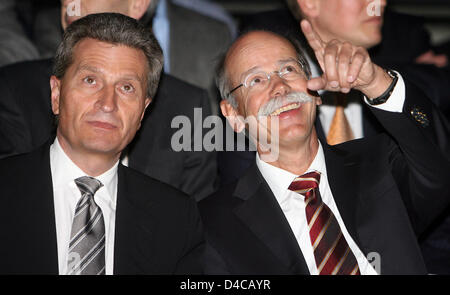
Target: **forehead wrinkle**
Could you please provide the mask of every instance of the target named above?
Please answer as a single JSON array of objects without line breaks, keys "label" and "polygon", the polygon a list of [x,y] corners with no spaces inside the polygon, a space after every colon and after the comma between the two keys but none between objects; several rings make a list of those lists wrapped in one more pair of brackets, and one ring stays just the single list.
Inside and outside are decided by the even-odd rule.
[{"label": "forehead wrinkle", "polygon": [[[257,72],[261,72],[262,71],[260,66],[256,66],[244,72],[241,76],[242,79],[243,77],[249,74]],[[293,62],[297,61],[297,59],[293,58],[288,58],[286,59],[278,60],[276,63],[277,66],[282,66],[286,64],[286,63]]]},{"label": "forehead wrinkle", "polygon": [[[89,65],[85,64],[82,64],[77,67],[76,72],[81,72],[85,71],[90,72],[102,74],[105,74],[105,70],[104,69]],[[117,74],[123,79],[128,80],[136,80],[140,82],[142,82],[142,78],[135,74],[128,73],[120,74],[121,73]]]},{"label": "forehead wrinkle", "polygon": [[[117,72],[113,69],[106,68],[110,65],[107,63],[106,67],[100,66],[101,67],[95,66],[95,63],[98,62],[102,65],[104,56],[98,56],[100,57],[94,55],[84,59],[77,66],[75,70],[76,73],[85,72],[90,72],[105,75],[109,75],[113,72],[113,76],[118,76],[122,79],[132,81],[137,81],[141,83],[146,80],[145,74],[146,72],[145,70],[142,77],[137,73],[131,69],[132,68],[123,70],[123,66],[120,71]],[[112,44],[105,44],[105,46],[112,45],[110,48],[117,47]],[[145,67],[147,70],[148,65],[145,63]]]},{"label": "forehead wrinkle", "polygon": [[[255,31],[243,36],[234,43],[228,52],[226,56],[226,70],[229,77],[232,78],[230,74],[230,65],[236,66],[240,60],[244,57],[253,55],[252,52],[256,51],[265,50],[272,45],[280,48],[283,47],[290,47],[293,51],[295,57],[291,57],[285,58],[276,62],[277,64],[281,64],[288,61],[296,60],[296,52],[294,47],[284,38],[273,33],[264,31]],[[242,80],[245,76],[245,75],[262,67],[257,65],[249,69],[239,75],[239,81],[233,81],[236,83]],[[272,44],[268,43],[272,41]]]}]

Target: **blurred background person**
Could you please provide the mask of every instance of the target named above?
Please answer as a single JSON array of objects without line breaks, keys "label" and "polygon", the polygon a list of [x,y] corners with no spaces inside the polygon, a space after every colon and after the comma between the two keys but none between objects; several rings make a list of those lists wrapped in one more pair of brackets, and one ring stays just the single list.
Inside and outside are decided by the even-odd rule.
[{"label": "blurred background person", "polygon": [[27,36],[22,23],[18,17],[15,5],[16,5],[15,0],[2,0],[0,3],[0,66],[20,61],[37,59],[40,55],[37,49]]}]

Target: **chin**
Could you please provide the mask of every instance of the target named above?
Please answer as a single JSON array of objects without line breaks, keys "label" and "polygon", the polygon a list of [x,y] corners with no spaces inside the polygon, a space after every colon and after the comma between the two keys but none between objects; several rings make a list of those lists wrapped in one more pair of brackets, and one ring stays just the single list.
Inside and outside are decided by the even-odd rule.
[{"label": "chin", "polygon": [[361,40],[363,45],[362,46],[368,49],[369,48],[373,47],[381,43],[382,40],[382,36],[381,31],[377,28],[375,28],[364,34],[364,38]]},{"label": "chin", "polygon": [[97,138],[84,142],[84,147],[88,150],[98,153],[103,153],[107,154],[120,152],[121,150],[121,145],[115,140],[104,138]]}]

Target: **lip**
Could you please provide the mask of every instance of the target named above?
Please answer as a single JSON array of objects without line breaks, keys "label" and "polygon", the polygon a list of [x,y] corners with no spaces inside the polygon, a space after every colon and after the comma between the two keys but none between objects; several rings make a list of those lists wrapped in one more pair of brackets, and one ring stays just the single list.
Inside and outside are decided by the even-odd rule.
[{"label": "lip", "polygon": [[[279,116],[279,117],[286,113],[289,113],[293,111],[298,110],[301,108],[302,104],[300,103],[292,103],[285,105],[273,112],[268,116]],[[287,109],[285,110],[282,109]]]},{"label": "lip", "polygon": [[96,128],[108,130],[113,130],[117,128],[116,126],[112,124],[107,122],[97,121],[88,121],[87,123]]},{"label": "lip", "polygon": [[284,120],[288,120],[291,118],[298,118],[298,116],[300,113],[302,109],[302,106],[299,107],[288,111],[286,111],[278,115],[278,119],[281,121]]},{"label": "lip", "polygon": [[375,16],[371,17],[364,22],[368,23],[372,23],[381,24],[383,19],[381,16]]}]

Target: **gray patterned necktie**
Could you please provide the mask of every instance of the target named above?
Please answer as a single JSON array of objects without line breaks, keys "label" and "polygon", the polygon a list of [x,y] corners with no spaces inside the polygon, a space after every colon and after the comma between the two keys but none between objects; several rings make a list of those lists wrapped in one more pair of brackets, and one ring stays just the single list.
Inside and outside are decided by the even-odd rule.
[{"label": "gray patterned necktie", "polygon": [[103,186],[100,181],[91,177],[86,176],[75,179],[75,183],[81,192],[82,196],[76,207],[72,226],[71,237],[69,247],[68,274],[75,275],[105,275],[105,228],[103,215],[101,209],[94,201],[94,195],[99,188]]}]

